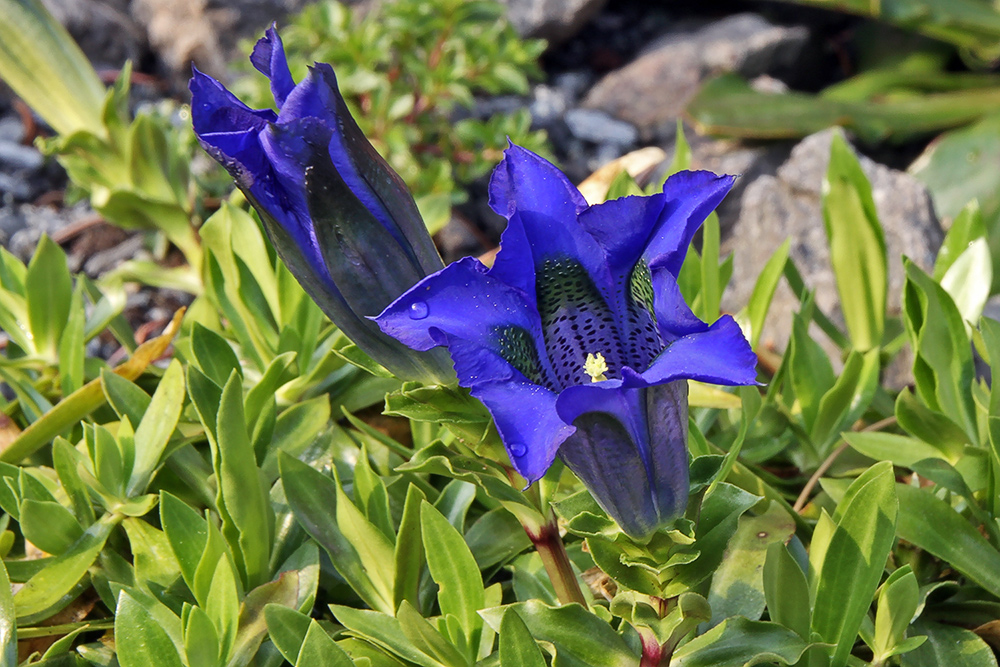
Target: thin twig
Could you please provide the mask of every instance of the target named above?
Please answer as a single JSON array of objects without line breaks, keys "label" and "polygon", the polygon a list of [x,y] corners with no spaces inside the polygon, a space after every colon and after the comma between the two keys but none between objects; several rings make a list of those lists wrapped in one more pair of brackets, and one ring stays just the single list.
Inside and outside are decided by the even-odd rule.
[{"label": "thin twig", "polygon": [[[820,479],[833,464],[836,460],[849,446],[848,442],[844,442],[826,458],[809,479],[796,500],[793,506],[793,510],[797,513],[801,514],[802,510],[806,504],[813,489]],[[891,416],[874,423],[860,430],[859,432],[866,432],[879,431],[886,427],[896,423],[896,416]]]}]

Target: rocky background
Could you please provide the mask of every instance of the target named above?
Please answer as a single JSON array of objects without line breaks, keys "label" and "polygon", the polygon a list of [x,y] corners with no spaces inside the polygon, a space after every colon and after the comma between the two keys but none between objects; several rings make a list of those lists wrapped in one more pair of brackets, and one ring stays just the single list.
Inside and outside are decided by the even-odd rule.
[{"label": "rocky background", "polygon": [[[528,107],[536,127],[547,130],[561,165],[577,183],[608,162],[643,147],[658,147],[662,152],[645,153],[643,159],[666,163],[673,153],[677,121],[705,78],[726,71],[738,72],[762,88],[816,90],[850,74],[851,53],[844,50],[845,38],[863,21],[842,15],[775,2],[654,2],[642,0],[505,0],[510,20],[522,35],[549,39],[549,51],[542,57],[547,79],[535,85],[529,96],[481,99],[472,113],[486,116],[498,110]],[[796,142],[745,144],[699,137],[688,127],[694,167],[741,175],[735,190],[719,209],[725,249],[735,250],[735,272],[723,306],[734,311],[746,302],[762,264],[786,237],[794,238],[791,253],[816,293],[816,304],[836,317],[837,298],[820,213],[820,188],[829,152],[830,130]],[[237,47],[240,39],[257,36],[267,25],[300,8],[305,0],[44,0],[110,82],[127,58],[136,64],[135,88],[141,99],[184,98],[190,63],[225,80],[228,63],[246,56]],[[0,88],[0,244],[26,259],[43,230],[71,251],[71,268],[96,276],[126,259],[147,254],[143,238],[106,225],[85,205],[67,205],[65,175],[33,147],[32,140],[43,128],[22,103]],[[929,269],[942,238],[942,225],[923,186],[905,171],[925,146],[913,142],[862,158],[885,229],[890,261],[890,293],[898,302],[902,280],[902,253]],[[502,222],[487,209],[484,182],[474,186],[471,199],[437,238],[447,259],[486,252],[498,240]],[[185,295],[146,289],[134,293],[129,308],[149,321],[168,313]],[[784,286],[775,299],[772,321],[787,326],[798,302]],[[781,350],[787,341],[788,331],[774,324],[763,339]]]}]

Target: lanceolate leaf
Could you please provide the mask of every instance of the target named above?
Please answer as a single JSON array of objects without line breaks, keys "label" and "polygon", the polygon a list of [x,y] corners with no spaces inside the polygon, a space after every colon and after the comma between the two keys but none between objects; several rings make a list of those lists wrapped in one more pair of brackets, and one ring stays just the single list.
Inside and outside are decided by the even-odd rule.
[{"label": "lanceolate leaf", "polygon": [[879,345],[884,327],[887,285],[887,265],[885,240],[872,197],[870,184],[853,152],[840,132],[836,132],[832,139],[829,167],[823,185],[823,216],[830,248],[831,263],[835,274],[843,312],[854,347],[861,351],[867,351]]}]

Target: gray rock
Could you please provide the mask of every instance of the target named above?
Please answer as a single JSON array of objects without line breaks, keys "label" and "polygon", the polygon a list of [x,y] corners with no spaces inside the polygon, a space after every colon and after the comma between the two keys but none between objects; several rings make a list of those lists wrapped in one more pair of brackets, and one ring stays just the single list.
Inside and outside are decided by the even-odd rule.
[{"label": "gray rock", "polygon": [[553,80],[554,86],[561,91],[571,100],[575,100],[581,97],[588,89],[593,81],[593,75],[588,71],[571,71],[561,73],[555,76]]},{"label": "gray rock", "polygon": [[8,174],[0,172],[0,193],[4,194],[5,203],[8,197],[16,201],[23,201],[28,199],[32,196],[33,188],[29,182],[18,174]]},{"label": "gray rock", "polygon": [[534,125],[543,128],[547,128],[560,119],[570,105],[570,98],[564,91],[557,87],[542,84],[534,87],[532,94],[532,98],[529,108]]},{"label": "gray rock", "polygon": [[13,234],[25,228],[27,224],[23,215],[22,215],[12,207],[6,206],[0,209],[0,245],[6,246]]},{"label": "gray rock", "polygon": [[8,249],[23,261],[28,261],[32,255],[37,244],[43,233],[51,236],[71,223],[81,218],[93,215],[93,210],[85,202],[70,207],[58,210],[45,206],[38,206],[27,204],[19,206],[16,210],[16,214],[23,218],[24,226],[11,234]]},{"label": "gray rock", "polygon": [[[759,273],[767,260],[786,238],[793,238],[790,253],[802,274],[806,285],[815,290],[815,302],[820,309],[842,323],[835,278],[829,263],[829,252],[821,211],[821,186],[828,165],[831,139],[835,130],[831,129],[809,136],[800,142],[774,176],[764,175],[748,184],[743,194],[737,223],[723,245],[725,251],[734,251],[734,272],[730,286],[723,298],[723,308],[733,313],[747,303]],[[905,255],[926,270],[930,270],[943,235],[927,191],[913,176],[891,169],[861,155],[860,163],[872,186],[874,202],[884,230],[888,257],[888,307],[890,314],[899,314],[904,277],[901,256]],[[793,313],[798,311],[799,303],[783,280],[775,294],[761,341],[782,350],[787,345]],[[908,382],[909,362],[901,359],[888,382],[897,388]],[[832,345],[827,345],[835,363],[839,360]]]},{"label": "gray rock", "polygon": [[578,30],[605,5],[607,0],[500,0],[507,8],[507,15],[510,22],[521,36],[545,39],[552,43],[560,43],[575,35]]},{"label": "gray rock", "polygon": [[25,132],[21,119],[17,116],[13,114],[0,118],[0,141],[16,143],[20,143],[24,140]]},{"label": "gray rock", "polygon": [[638,140],[638,132],[634,126],[628,123],[617,119],[600,110],[577,108],[566,112],[564,119],[572,135],[579,139],[599,144],[610,144],[620,147],[630,147]]},{"label": "gray rock", "polygon": [[804,27],[786,27],[773,25],[757,14],[743,13],[714,22],[697,29],[672,32],[655,41],[629,64],[606,75],[590,90],[584,101],[584,106],[605,111],[638,127],[641,137],[645,140],[672,136],[677,120],[704,80],[721,72],[737,72],[750,78],[780,70],[795,62],[808,38],[808,30]]},{"label": "gray rock", "polygon": [[25,146],[18,143],[0,140],[0,166],[16,170],[33,170],[41,168],[44,163],[44,158],[38,150],[32,146]]}]

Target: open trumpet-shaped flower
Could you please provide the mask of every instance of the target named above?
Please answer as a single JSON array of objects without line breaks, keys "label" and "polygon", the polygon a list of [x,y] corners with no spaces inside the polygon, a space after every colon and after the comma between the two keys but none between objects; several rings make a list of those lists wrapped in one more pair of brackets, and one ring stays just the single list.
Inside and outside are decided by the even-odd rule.
[{"label": "open trumpet-shaped flower", "polygon": [[339,91],[332,67],[317,63],[302,82],[294,84],[277,31],[271,27],[255,47],[250,61],[269,78],[278,113],[268,109],[250,109],[212,78],[195,70],[191,82],[193,127],[204,149],[228,170],[259,214],[279,255],[312,298],[357,345],[401,378],[433,381],[453,379],[445,352],[417,354],[382,334],[366,316],[375,315],[417,281],[444,266],[403,181],[375,151],[352,118]]},{"label": "open trumpet-shaped flower", "polygon": [[733,178],[705,172],[681,172],[669,178],[660,194],[628,197],[591,206],[556,167],[525,149],[511,145],[490,183],[490,205],[509,221],[492,269],[468,257],[422,280],[375,318],[384,331],[418,351],[446,345],[461,383],[490,409],[513,465],[530,483],[540,478],[559,454],[625,532],[642,539],[684,511],[688,492],[687,429],[687,378],[725,385],[754,385],[756,358],[734,320],[726,315],[710,326],[697,318],[683,301],[676,279],[693,234],[730,189]]}]

